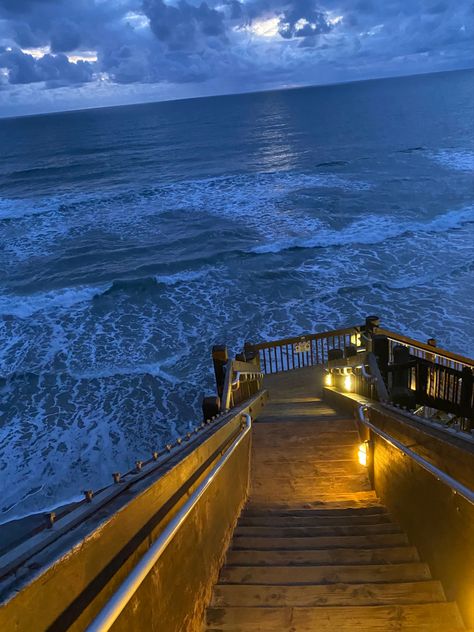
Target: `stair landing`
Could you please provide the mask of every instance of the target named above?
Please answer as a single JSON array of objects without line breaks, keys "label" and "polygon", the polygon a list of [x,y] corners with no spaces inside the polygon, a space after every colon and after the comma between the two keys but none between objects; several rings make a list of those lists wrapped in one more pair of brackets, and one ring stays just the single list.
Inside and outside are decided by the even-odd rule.
[{"label": "stair landing", "polygon": [[204,629],[208,632],[344,632],[364,630],[375,632],[452,632],[465,629],[456,604],[447,602],[440,582],[432,578],[430,570],[371,489],[365,468],[357,463],[358,434],[353,421],[320,401],[318,369],[310,368],[266,377],[266,386],[270,392],[270,404],[253,426],[251,483],[249,499],[236,527],[226,561],[214,590]]}]

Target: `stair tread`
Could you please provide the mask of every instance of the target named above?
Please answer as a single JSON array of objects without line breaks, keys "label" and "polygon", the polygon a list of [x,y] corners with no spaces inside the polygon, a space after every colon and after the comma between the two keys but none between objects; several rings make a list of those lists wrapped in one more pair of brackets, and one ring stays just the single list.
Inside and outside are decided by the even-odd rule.
[{"label": "stair tread", "polygon": [[269,376],[275,398],[253,426],[250,496],[238,523],[207,612],[206,632],[353,632],[360,629],[369,632],[453,632],[465,629],[456,603],[447,602],[440,581],[432,579],[428,565],[420,561],[417,549],[409,544],[407,536],[391,518],[370,484],[366,469],[357,463],[358,434],[353,419],[337,413],[312,395],[315,373],[302,371],[297,377],[286,375]]},{"label": "stair tread", "polygon": [[439,603],[400,605],[292,607],[267,607],[263,608],[245,607],[228,607],[222,608],[210,607],[207,612],[207,632],[227,631],[238,632],[256,631],[267,632],[335,632],[353,632],[359,628],[371,632],[446,632],[447,628],[454,630],[465,630],[456,605],[450,602]]},{"label": "stair tread", "polygon": [[269,537],[307,537],[347,535],[358,535],[396,533],[400,533],[400,528],[393,523],[382,523],[374,525],[338,525],[310,526],[288,525],[290,526],[244,525],[239,524],[234,532],[234,537],[248,536]]},{"label": "stair tread", "polygon": [[396,546],[408,544],[408,540],[405,533],[402,532],[398,533],[359,535],[301,537],[295,538],[288,537],[273,538],[258,536],[241,536],[233,540],[232,544],[232,548],[236,550],[247,549],[300,549],[349,548],[379,546]]},{"label": "stair tread", "polygon": [[334,507],[334,503],[304,503],[300,505],[293,505],[289,504],[281,505],[264,504],[254,505],[247,505],[242,512],[242,517],[271,517],[275,516],[282,517],[303,517],[322,518],[339,517],[337,518],[364,516],[387,515],[387,511],[385,507],[377,504],[372,504],[361,506],[355,506],[351,503]]},{"label": "stair tread", "polygon": [[226,561],[227,565],[273,565],[326,564],[354,564],[383,563],[419,561],[418,551],[415,547],[401,546],[402,547],[357,548],[286,550],[253,549],[241,550],[229,550]]},{"label": "stair tread", "polygon": [[236,606],[255,606],[259,607],[276,606],[331,606],[354,605],[371,605],[397,603],[402,604],[441,602],[446,601],[443,589],[440,582],[436,580],[429,580],[416,582],[366,583],[353,584],[341,583],[326,585],[317,585],[279,586],[263,584],[259,585],[251,585],[219,584],[214,589],[212,605],[217,607]]},{"label": "stair tread", "polygon": [[218,583],[237,583],[256,584],[263,583],[284,585],[288,584],[311,583],[352,583],[369,582],[410,581],[432,579],[428,565],[422,562],[408,562],[406,563],[358,565],[338,565],[262,566],[225,566],[221,571]]},{"label": "stair tread", "polygon": [[254,516],[243,514],[239,521],[238,526],[266,526],[270,527],[281,526],[311,526],[315,527],[320,526],[344,526],[365,525],[394,524],[391,520],[388,514],[349,515],[350,516],[296,516],[292,515]]}]

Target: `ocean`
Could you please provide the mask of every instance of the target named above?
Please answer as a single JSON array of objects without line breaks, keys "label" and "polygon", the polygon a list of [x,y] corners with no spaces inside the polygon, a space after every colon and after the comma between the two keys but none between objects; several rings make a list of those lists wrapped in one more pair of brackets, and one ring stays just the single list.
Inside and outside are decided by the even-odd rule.
[{"label": "ocean", "polygon": [[424,340],[433,335],[441,346],[469,355],[474,353],[474,71],[457,72],[309,88],[82,111],[0,120],[0,523],[83,496],[80,491],[112,483],[112,471],[124,471],[201,420],[201,397],[214,392],[210,353],[212,344],[226,344],[236,353],[247,339],[254,342],[355,324],[369,314],[378,314],[384,326]]}]

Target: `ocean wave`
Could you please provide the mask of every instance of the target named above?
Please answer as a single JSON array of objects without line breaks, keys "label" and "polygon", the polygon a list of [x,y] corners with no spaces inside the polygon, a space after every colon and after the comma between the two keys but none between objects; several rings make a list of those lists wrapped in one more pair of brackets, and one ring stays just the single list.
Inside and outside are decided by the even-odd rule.
[{"label": "ocean wave", "polygon": [[[235,174],[210,178],[193,179],[161,184],[138,189],[126,188],[115,190],[104,196],[93,192],[78,192],[34,199],[14,199],[0,198],[0,219],[16,219],[32,215],[55,212],[60,209],[64,212],[80,210],[84,212],[84,207],[90,207],[95,213],[99,208],[103,213],[108,207],[113,211],[121,211],[123,207],[137,207],[138,212],[132,213],[133,217],[143,213],[145,207],[153,205],[148,211],[154,214],[176,208],[207,208],[212,209],[217,206],[227,216],[226,209],[237,209],[243,204],[247,208],[253,199],[255,207],[264,200],[275,199],[297,189],[311,187],[338,188],[346,190],[368,190],[372,184],[356,179],[330,174],[312,174],[293,172],[271,172],[255,174]],[[344,160],[318,164],[318,166],[325,166],[346,164]]]},{"label": "ocean wave", "polygon": [[50,212],[52,209],[57,207],[56,199],[50,198],[46,200],[14,199],[8,198],[0,198],[0,221],[8,221],[22,218],[34,215],[38,215]]},{"label": "ocean wave", "polygon": [[425,151],[427,148],[423,146],[417,146],[413,147],[410,147],[402,149],[397,151],[397,153],[413,153],[423,151]]},{"label": "ocean wave", "polygon": [[474,171],[474,151],[466,150],[453,150],[447,149],[431,153],[430,156],[433,160],[445,167],[457,171],[465,171],[469,172]]},{"label": "ocean wave", "polygon": [[124,292],[129,293],[146,293],[161,286],[173,286],[201,280],[216,269],[209,266],[195,270],[185,270],[173,273],[122,280],[118,280],[100,285],[69,287],[51,291],[22,296],[8,294],[0,295],[0,315],[21,318],[27,318],[40,311],[54,309],[69,309],[74,306],[90,302],[112,294]]},{"label": "ocean wave", "polygon": [[369,215],[350,224],[342,230],[329,229],[321,226],[316,234],[306,237],[293,237],[274,242],[269,242],[253,247],[251,251],[260,254],[280,252],[286,250],[300,248],[321,248],[354,245],[373,245],[411,233],[427,232],[432,233],[440,233],[460,227],[465,224],[474,222],[474,205],[462,209],[449,211],[425,222],[419,221],[413,221],[403,222],[394,217],[382,217],[375,215]]},{"label": "ocean wave", "polygon": [[13,316],[21,318],[27,318],[35,313],[46,309],[57,308],[69,308],[78,304],[90,301],[96,296],[101,294],[107,289],[107,285],[101,286],[82,286],[66,288],[46,292],[36,293],[26,296],[11,295],[9,294],[0,295],[0,314],[6,316]]},{"label": "ocean wave", "polygon": [[172,286],[176,285],[176,284],[199,280],[207,276],[211,271],[215,270],[215,269],[208,267],[198,270],[187,270],[166,275],[156,275],[155,278],[157,282],[165,285]]},{"label": "ocean wave", "polygon": [[336,160],[332,161],[329,161],[325,162],[317,163],[316,167],[334,167],[345,166],[349,164],[349,162],[345,160]]},{"label": "ocean wave", "polygon": [[0,385],[7,386],[13,382],[19,381],[28,382],[35,382],[48,376],[61,380],[65,378],[73,378],[74,380],[83,381],[103,380],[120,377],[133,376],[147,376],[158,377],[173,385],[180,383],[180,380],[169,373],[165,368],[178,363],[178,353],[161,362],[142,363],[130,365],[116,366],[110,365],[106,367],[85,371],[57,371],[53,373],[41,370],[35,371],[19,371],[6,375],[0,376]]}]

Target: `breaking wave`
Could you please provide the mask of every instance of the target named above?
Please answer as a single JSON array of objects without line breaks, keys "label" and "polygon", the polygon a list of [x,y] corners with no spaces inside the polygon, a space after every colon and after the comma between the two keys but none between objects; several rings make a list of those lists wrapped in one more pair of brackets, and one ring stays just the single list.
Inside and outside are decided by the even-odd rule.
[{"label": "breaking wave", "polygon": [[474,171],[474,151],[464,150],[451,150],[447,149],[430,153],[431,158],[444,167],[457,171],[463,171],[470,172]]},{"label": "breaking wave", "polygon": [[334,230],[322,227],[313,235],[304,238],[296,237],[273,243],[267,243],[254,247],[252,251],[258,253],[275,253],[296,248],[315,248],[340,247],[351,245],[373,245],[411,233],[429,232],[434,233],[440,233],[460,227],[465,224],[474,222],[474,205],[458,210],[453,210],[424,222],[420,221],[412,221],[404,222],[392,217],[385,217],[370,215],[351,223],[345,228],[341,230]]}]

